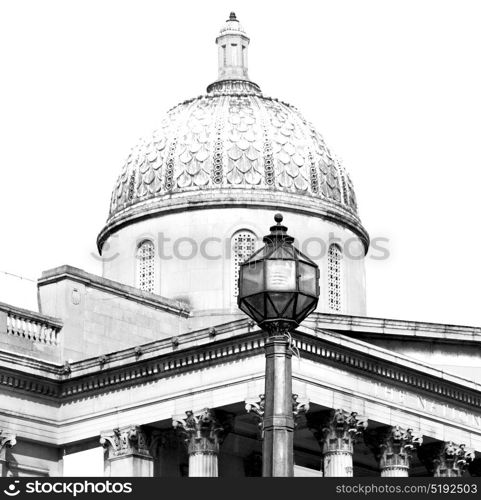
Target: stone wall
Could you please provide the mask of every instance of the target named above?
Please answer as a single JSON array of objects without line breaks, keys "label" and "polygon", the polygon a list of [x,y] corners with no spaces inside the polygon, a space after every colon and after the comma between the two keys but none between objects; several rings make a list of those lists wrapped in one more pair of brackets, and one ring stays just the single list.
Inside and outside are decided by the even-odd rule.
[{"label": "stone wall", "polygon": [[43,273],[38,285],[39,295],[39,308],[42,313],[62,318],[64,324],[61,337],[61,349],[63,360],[77,360],[97,356],[157,340],[175,336],[181,332],[188,313],[187,308],[180,302],[166,299],[80,270],[69,266],[63,266]]}]

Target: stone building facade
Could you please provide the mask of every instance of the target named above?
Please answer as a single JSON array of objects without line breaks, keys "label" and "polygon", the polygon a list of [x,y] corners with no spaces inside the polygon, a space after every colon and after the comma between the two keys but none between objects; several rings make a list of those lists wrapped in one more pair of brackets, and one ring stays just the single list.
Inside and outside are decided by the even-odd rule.
[{"label": "stone building facade", "polygon": [[292,105],[263,95],[259,86],[250,80],[247,67],[248,37],[233,13],[217,35],[219,74],[205,95],[182,102],[167,113],[158,130],[131,150],[112,193],[109,217],[97,240],[103,260],[103,277],[68,266],[47,270],[38,281],[38,313],[0,303],[1,468],[4,476],[63,476],[68,459],[87,450],[100,450],[105,476],[260,476],[263,408],[265,334],[236,308],[238,265],[258,247],[276,211],[281,211],[297,243],[320,267],[320,298],[318,308],[291,336],[298,355],[292,359],[295,476],[452,476],[481,474],[481,330],[477,328],[367,317],[366,312],[364,261],[370,238],[360,222],[352,181],[316,130]]}]

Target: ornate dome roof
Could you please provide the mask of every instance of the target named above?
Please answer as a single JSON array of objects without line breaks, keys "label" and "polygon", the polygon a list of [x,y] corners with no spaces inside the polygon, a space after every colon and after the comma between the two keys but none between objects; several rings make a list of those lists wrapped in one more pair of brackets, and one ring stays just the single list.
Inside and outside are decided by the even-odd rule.
[{"label": "ornate dome roof", "polygon": [[279,100],[263,96],[259,87],[248,79],[246,51],[249,41],[232,12],[216,41],[219,48],[219,79],[208,87],[206,95],[182,102],[170,110],[152,135],[135,146],[127,158],[112,194],[109,219],[98,240],[99,248],[111,232],[128,221],[168,210],[207,207],[215,205],[264,205],[302,210],[347,224],[359,234],[367,245],[368,237],[358,218],[355,193],[349,176],[312,125],[292,106]]}]

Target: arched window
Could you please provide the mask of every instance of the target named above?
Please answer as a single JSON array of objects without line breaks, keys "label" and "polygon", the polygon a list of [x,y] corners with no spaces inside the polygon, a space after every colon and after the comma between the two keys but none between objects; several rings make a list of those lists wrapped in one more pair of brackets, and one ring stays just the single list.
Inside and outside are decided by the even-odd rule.
[{"label": "arched window", "polygon": [[238,286],[239,270],[240,264],[253,254],[255,250],[256,235],[252,232],[245,229],[234,234],[231,242],[232,282],[232,293],[234,297],[237,297],[239,292]]},{"label": "arched window", "polygon": [[136,257],[137,259],[137,287],[144,291],[154,293],[155,289],[155,248],[153,242],[149,240],[144,240],[139,244]]},{"label": "arched window", "polygon": [[340,312],[342,307],[341,292],[341,268],[342,252],[340,247],[336,244],[332,244],[329,246],[328,257],[328,302],[329,310],[337,312]]}]

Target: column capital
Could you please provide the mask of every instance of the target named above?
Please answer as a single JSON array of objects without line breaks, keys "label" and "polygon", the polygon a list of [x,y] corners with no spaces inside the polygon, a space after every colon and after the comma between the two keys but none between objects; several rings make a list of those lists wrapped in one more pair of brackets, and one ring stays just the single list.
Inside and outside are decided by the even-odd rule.
[{"label": "column capital", "polygon": [[16,435],[12,433],[6,432],[2,430],[0,430],[0,451],[5,449],[3,448],[11,448],[16,445]]},{"label": "column capital", "polygon": [[107,451],[109,459],[131,456],[139,456],[147,458],[151,458],[150,449],[150,437],[143,428],[137,425],[131,425],[118,428],[116,428],[111,431],[101,432],[100,443]]},{"label": "column capital", "polygon": [[16,435],[12,433],[6,431],[0,430],[0,474],[4,474],[5,470],[3,469],[8,465],[7,454],[7,449],[12,447],[16,445]]},{"label": "column capital", "polygon": [[362,435],[368,424],[367,418],[361,416],[356,412],[351,412],[341,409],[334,409],[307,415],[307,420],[308,426],[318,441],[322,449],[323,457],[323,468],[325,477],[352,477],[353,473],[353,462],[352,458],[354,449],[354,445]]},{"label": "column capital", "polygon": [[386,471],[386,470],[402,472],[407,474],[410,465],[410,461],[413,451],[421,445],[423,440],[421,435],[413,431],[413,429],[404,429],[399,426],[383,426],[372,430],[366,434],[365,439],[366,443],[373,451],[379,463],[381,471]]},{"label": "column capital", "polygon": [[186,411],[186,418],[173,418],[173,426],[180,434],[184,436],[189,455],[201,453],[202,454],[218,454],[220,445],[223,439],[231,427],[230,418],[222,419],[226,421],[221,423],[220,412],[215,412],[210,409],[206,408],[198,412]]},{"label": "column capital", "polygon": [[[260,394],[257,400],[253,399],[245,400],[245,406],[246,412],[254,416],[258,423],[261,435],[261,440],[263,437],[263,422],[265,407],[265,394]],[[294,426],[297,426],[300,418],[309,411],[309,400],[305,398],[301,398],[300,400],[297,394],[292,394],[292,409],[294,422]]]},{"label": "column capital", "polygon": [[307,398],[303,398],[299,399],[299,395],[293,393],[292,398],[292,406],[294,422],[294,426],[297,426],[302,415],[304,415],[310,410],[309,401]]},{"label": "column capital", "polygon": [[445,442],[434,442],[421,446],[418,453],[420,459],[425,465],[429,472],[435,477],[461,477],[465,469],[472,461],[475,457],[474,450],[467,448],[465,444],[457,444],[451,441]]},{"label": "column capital", "polygon": [[260,394],[257,400],[251,399],[245,401],[245,409],[247,413],[253,415],[257,421],[261,436],[261,439],[263,439],[263,420],[265,408],[265,394]]},{"label": "column capital", "polygon": [[342,452],[353,453],[353,446],[362,435],[368,424],[368,418],[359,415],[357,412],[351,412],[341,409],[337,409],[319,413],[312,417],[308,416],[308,425],[311,430],[323,449],[323,454],[331,452]]}]

